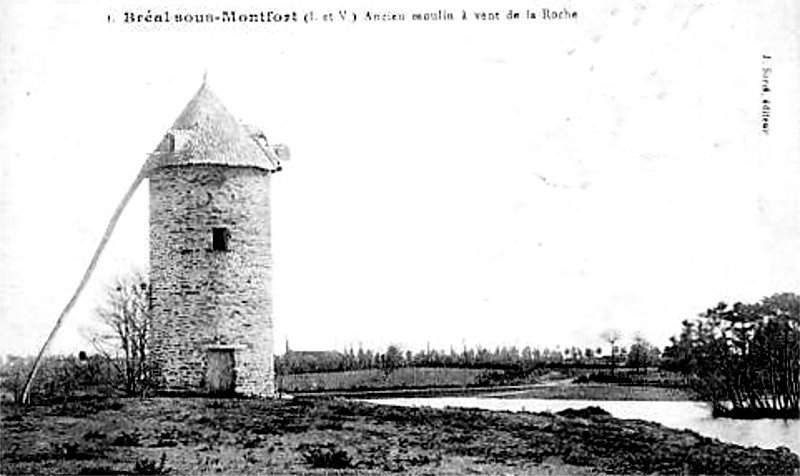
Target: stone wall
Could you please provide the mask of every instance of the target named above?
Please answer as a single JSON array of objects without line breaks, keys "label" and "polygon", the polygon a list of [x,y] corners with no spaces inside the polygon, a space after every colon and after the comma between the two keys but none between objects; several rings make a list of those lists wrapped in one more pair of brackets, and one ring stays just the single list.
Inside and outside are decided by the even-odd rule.
[{"label": "stone wall", "polygon": [[[153,326],[150,340],[151,354],[167,390],[180,391],[203,391],[207,389],[206,374],[208,348],[233,348],[235,357],[236,392],[249,395],[270,396],[274,391],[272,317],[269,173],[258,168],[217,165],[160,167],[150,175],[150,276],[152,291]],[[217,251],[212,248],[212,230],[216,227],[226,227],[229,232],[228,251]]]}]

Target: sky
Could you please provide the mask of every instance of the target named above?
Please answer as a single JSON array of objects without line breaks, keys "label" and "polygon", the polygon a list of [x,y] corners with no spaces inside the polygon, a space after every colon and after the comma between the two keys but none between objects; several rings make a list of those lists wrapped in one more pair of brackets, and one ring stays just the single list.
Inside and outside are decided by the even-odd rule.
[{"label": "sky", "polygon": [[[124,12],[147,13],[147,4],[90,2],[0,2],[0,355],[36,353],[80,280],[114,209],[144,161],[208,74],[209,85],[238,119],[262,127],[270,142],[289,145],[293,157],[272,181],[275,339],[279,350],[287,340],[293,349],[381,348],[393,342],[409,349],[473,346],[599,346],[604,329],[619,329],[628,343],[637,333],[662,347],[682,324],[720,301],[754,302],[770,294],[800,290],[800,182],[798,101],[799,7],[792,1],[664,2],[575,1],[564,5],[579,15],[573,20],[461,21],[461,12],[538,10],[544,5],[521,2],[370,2],[343,0],[334,7],[308,1],[287,3],[227,2],[225,8],[243,11],[355,12],[360,20],[287,24],[125,24]],[[54,353],[85,349],[108,283],[117,275],[148,264],[148,187],[142,186],[126,210],[91,281],[54,342]],[[365,11],[415,12],[439,9],[457,14],[451,22],[364,22]],[[158,9],[176,13],[220,11],[213,3],[168,2]],[[762,99],[770,100],[769,134],[762,132]],[[770,68],[768,92],[761,91],[764,67]]]}]

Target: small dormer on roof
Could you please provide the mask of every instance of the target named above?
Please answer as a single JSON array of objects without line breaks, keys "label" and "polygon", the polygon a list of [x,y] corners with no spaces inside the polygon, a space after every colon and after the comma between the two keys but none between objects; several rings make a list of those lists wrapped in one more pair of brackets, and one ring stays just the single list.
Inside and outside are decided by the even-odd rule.
[{"label": "small dormer on roof", "polygon": [[289,152],[287,146],[267,144],[266,136],[259,129],[243,125],[230,114],[219,99],[210,89],[205,78],[203,84],[175,121],[149,159],[147,167],[149,174],[162,167],[193,165],[223,165],[235,167],[256,167],[272,173],[282,170],[280,161],[289,159]]}]

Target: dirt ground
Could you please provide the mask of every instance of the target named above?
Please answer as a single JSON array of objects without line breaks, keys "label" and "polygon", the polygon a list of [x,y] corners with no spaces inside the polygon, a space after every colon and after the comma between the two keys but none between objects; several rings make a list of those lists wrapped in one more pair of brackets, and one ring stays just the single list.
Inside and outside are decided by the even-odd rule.
[{"label": "dirt ground", "polygon": [[0,438],[0,471],[4,474],[409,474],[421,475],[458,474],[799,474],[799,457],[786,449],[766,450],[725,444],[689,431],[672,430],[650,422],[614,419],[600,409],[570,410],[556,414],[512,413],[465,409],[404,408],[334,399],[263,400],[186,398],[157,398],[149,399],[108,399],[26,407],[3,405]]}]

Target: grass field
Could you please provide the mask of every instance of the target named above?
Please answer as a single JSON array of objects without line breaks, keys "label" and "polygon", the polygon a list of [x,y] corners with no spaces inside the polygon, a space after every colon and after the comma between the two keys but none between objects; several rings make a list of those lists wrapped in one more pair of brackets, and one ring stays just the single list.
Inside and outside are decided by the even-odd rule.
[{"label": "grass field", "polygon": [[[690,391],[677,387],[673,376],[659,372],[652,372],[634,376],[636,381],[644,383],[651,382],[655,385],[622,385],[593,383],[539,386],[535,383],[559,381],[566,379],[566,375],[558,371],[523,377],[516,376],[511,379],[500,370],[465,369],[455,368],[401,368],[387,374],[379,370],[359,370],[343,372],[313,373],[278,376],[278,388],[285,393],[306,394],[321,393],[347,395],[363,392],[373,397],[406,395],[409,390],[438,390],[440,394],[459,394],[458,389],[470,388],[466,394],[478,391],[502,398],[576,399],[583,400],[652,400],[675,401],[692,400],[696,397]],[[428,395],[429,392],[411,392],[410,394]],[[385,390],[394,390],[397,392],[381,392]]]},{"label": "grass field", "polygon": [[283,392],[292,393],[331,390],[348,390],[447,387],[459,387],[474,386],[484,384],[494,376],[501,374],[501,371],[477,369],[408,367],[397,369],[387,374],[378,369],[358,370],[339,372],[280,375],[276,376],[278,388]]},{"label": "grass field", "polygon": [[556,414],[513,413],[463,409],[404,408],[333,399],[264,400],[184,398],[156,398],[150,399],[95,400],[25,407],[10,405],[0,406],[0,473],[5,474],[393,474],[435,475],[445,474],[795,474],[800,468],[798,456],[784,449],[766,450],[729,445],[688,431],[680,431],[637,420],[617,420],[598,409],[570,410]]},{"label": "grass field", "polygon": [[578,385],[559,385],[535,387],[514,391],[492,393],[491,396],[498,398],[531,399],[558,399],[583,400],[646,401],[682,401],[693,400],[697,397],[692,393],[683,389],[666,387],[636,386],[622,386],[610,384],[582,384]]}]

